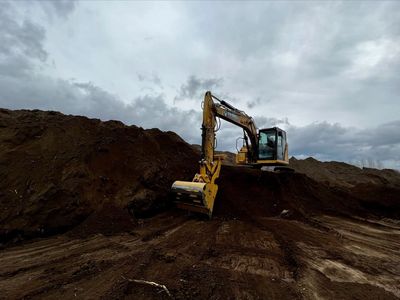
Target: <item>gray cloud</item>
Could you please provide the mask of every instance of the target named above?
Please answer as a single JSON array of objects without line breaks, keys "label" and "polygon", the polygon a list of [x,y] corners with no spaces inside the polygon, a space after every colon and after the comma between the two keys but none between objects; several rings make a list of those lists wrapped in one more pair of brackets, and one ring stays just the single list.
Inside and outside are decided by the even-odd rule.
[{"label": "gray cloud", "polygon": [[[175,23],[169,23],[156,14],[163,26],[148,27],[144,21],[142,31],[126,31],[116,19],[101,19],[112,7],[137,4],[121,3],[106,7],[95,19],[86,19],[85,8],[95,9],[91,3],[49,2],[33,2],[3,3],[0,12],[0,106],[14,109],[23,108],[49,109],[108,120],[114,119],[148,128],[156,127],[177,132],[190,143],[200,143],[201,112],[193,101],[187,101],[178,107],[172,105],[173,100],[201,100],[205,91],[210,90],[240,108],[246,106],[260,128],[278,126],[287,129],[291,155],[299,157],[312,156],[324,160],[361,161],[381,161],[382,165],[400,168],[400,122],[398,117],[400,86],[400,5],[394,2],[376,3],[347,2],[284,4],[272,2],[252,4],[234,3],[228,6],[222,3],[211,4],[213,9],[204,9],[203,3],[179,4],[170,13]],[[234,150],[236,138],[242,135],[241,129],[222,121],[222,128],[217,134],[219,149]],[[44,21],[33,13],[20,15],[25,5],[39,7],[51,22]],[[118,84],[126,79],[128,95],[136,95],[131,99],[121,98],[118,88],[113,89],[113,84]],[[153,38],[131,48],[127,40],[137,33],[137,40],[143,40],[147,35]],[[106,34],[91,25],[102,20],[107,26]],[[177,37],[186,41],[186,47],[176,48]],[[127,9],[123,7],[110,15],[119,15]],[[183,60],[190,61],[183,69],[179,69]],[[47,63],[54,59],[57,69]],[[66,27],[58,26],[60,18]],[[183,84],[178,78],[188,78]],[[132,85],[132,76],[138,79]],[[90,58],[81,53],[91,53]],[[349,126],[356,123],[359,128]]]},{"label": "gray cloud", "polygon": [[5,9],[0,10],[0,73],[4,76],[10,75],[11,76],[21,76],[32,70],[33,65],[36,61],[41,63],[47,60],[48,55],[43,46],[43,42],[45,38],[45,30],[40,26],[28,20],[17,22],[14,17],[8,3],[4,3]]},{"label": "gray cloud", "polygon": [[140,82],[148,82],[157,86],[162,87],[162,83],[160,77],[156,74],[154,73],[150,75],[140,74],[138,72],[137,77]]},{"label": "gray cloud", "polygon": [[[193,110],[181,110],[167,105],[162,95],[153,96],[145,95],[134,98],[129,104],[120,100],[118,96],[112,94],[90,82],[79,82],[51,77],[40,73],[40,66],[46,63],[48,55],[44,48],[45,37],[45,31],[41,26],[26,20],[17,23],[12,16],[14,10],[7,4],[9,10],[0,10],[0,106],[12,109],[24,108],[29,109],[55,110],[69,114],[84,115],[105,120],[114,119],[121,120],[127,124],[133,124],[147,128],[157,127],[178,132],[190,142],[196,142],[199,136],[200,128],[197,133],[193,128],[199,127],[200,115]],[[148,81],[161,86],[161,80],[156,74],[145,76],[138,74],[138,80]],[[56,8],[70,10],[71,6],[67,5]],[[196,126],[183,126],[183,124],[196,124]]]},{"label": "gray cloud", "polygon": [[258,97],[256,99],[249,101],[246,102],[246,104],[248,108],[252,108],[260,104],[261,103],[261,99],[262,98]]},{"label": "gray cloud", "polygon": [[174,131],[178,133],[190,143],[198,143],[200,136],[201,113],[193,110],[182,110],[167,105],[162,95],[154,96],[146,95],[134,98],[129,104],[124,103],[116,96],[90,83],[81,83],[63,80],[55,80],[51,78],[43,76],[38,76],[23,82],[11,81],[7,82],[0,80],[0,106],[12,109],[22,108],[31,109],[56,110],[68,114],[80,115],[107,120],[113,119],[122,121],[126,124],[132,124],[146,128],[157,128]]},{"label": "gray cloud", "polygon": [[[379,101],[385,101],[386,105],[383,112],[390,121],[398,118],[392,110],[399,107],[394,102],[400,92],[400,45],[400,7],[398,2],[336,2],[278,3],[279,2],[253,3],[234,3],[228,6],[220,3],[211,10],[200,9],[201,4],[187,6],[195,24],[196,39],[202,44],[210,45],[214,52],[215,70],[228,69],[229,75],[236,79],[234,84],[227,80],[227,75],[223,74],[225,79],[224,86],[234,94],[249,92],[254,96],[265,95],[272,99],[268,104],[275,107],[284,106],[282,112],[291,119],[305,124],[304,119],[337,121],[363,125],[384,122],[383,118],[374,112]],[[348,118],[341,114],[344,110],[358,110],[352,113],[353,118]],[[307,104],[307,108],[300,108],[298,103]]]},{"label": "gray cloud", "polygon": [[287,118],[280,118],[282,119],[270,117],[272,118],[270,118],[262,116],[255,116],[254,118],[256,126],[261,129],[263,128],[267,128],[276,126],[289,125],[289,122]]},{"label": "gray cloud", "polygon": [[394,164],[396,168],[400,169],[400,139],[399,135],[400,129],[400,121],[386,123],[373,128],[362,129],[351,127],[345,127],[337,123],[331,124],[326,122],[318,123],[314,123],[301,127],[290,125],[287,129],[291,154],[299,157],[312,156],[323,160],[360,161],[366,160],[379,161],[386,166]]},{"label": "gray cloud", "polygon": [[41,5],[43,9],[50,18],[54,18],[54,15],[58,17],[66,18],[73,12],[76,7],[76,1],[72,0],[55,0],[53,1],[38,1],[39,3],[37,4]]},{"label": "gray cloud", "polygon": [[178,96],[175,97],[175,100],[180,100],[187,99],[191,100],[200,98],[200,94],[204,94],[205,91],[212,90],[221,87],[223,82],[223,78],[206,78],[208,79],[198,78],[192,74],[187,80],[187,82],[181,85]]},{"label": "gray cloud", "polygon": [[[80,99],[74,99],[73,102],[77,100],[81,103],[85,103],[85,107],[75,108],[68,112],[73,114],[80,113],[89,116],[99,118],[106,120],[113,119],[122,121],[126,124],[132,124],[146,128],[158,128],[178,132],[189,142],[193,142],[197,141],[200,135],[201,114],[193,110],[182,110],[167,105],[163,96],[161,95],[154,96],[146,95],[134,98],[129,104],[126,104],[113,95],[90,83],[74,83],[67,87],[71,90],[78,89],[75,93],[76,97],[80,97]],[[60,107],[65,106],[61,102]],[[193,129],[198,127],[198,131]]]}]

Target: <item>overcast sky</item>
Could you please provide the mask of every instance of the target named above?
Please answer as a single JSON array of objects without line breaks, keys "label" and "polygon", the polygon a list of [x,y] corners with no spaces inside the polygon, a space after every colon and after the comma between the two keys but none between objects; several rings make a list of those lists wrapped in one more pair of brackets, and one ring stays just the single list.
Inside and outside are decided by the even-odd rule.
[{"label": "overcast sky", "polygon": [[[382,166],[400,169],[400,2],[368,1],[340,2],[336,1],[286,2],[186,2],[86,1],[82,2],[60,1],[1,2],[0,17],[0,107],[15,109],[37,108],[106,119],[116,119],[147,128],[157,127],[163,130],[175,131],[190,143],[200,143],[201,103],[205,91],[209,90],[254,117],[259,128],[277,125],[287,130],[291,155],[301,158],[312,156],[322,160],[336,160],[349,162],[374,161]],[[241,130],[224,122],[217,136],[219,149],[234,150],[236,137],[241,136]]]}]

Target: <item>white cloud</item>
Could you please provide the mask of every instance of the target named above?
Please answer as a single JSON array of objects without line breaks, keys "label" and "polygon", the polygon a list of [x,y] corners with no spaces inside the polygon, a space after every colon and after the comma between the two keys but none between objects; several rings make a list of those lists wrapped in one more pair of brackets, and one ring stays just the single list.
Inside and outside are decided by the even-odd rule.
[{"label": "white cloud", "polygon": [[386,38],[381,38],[377,40],[365,41],[356,46],[353,62],[346,72],[348,76],[354,79],[366,79],[371,77],[381,79],[390,80],[391,73],[394,65],[400,67],[400,38],[393,40]]}]

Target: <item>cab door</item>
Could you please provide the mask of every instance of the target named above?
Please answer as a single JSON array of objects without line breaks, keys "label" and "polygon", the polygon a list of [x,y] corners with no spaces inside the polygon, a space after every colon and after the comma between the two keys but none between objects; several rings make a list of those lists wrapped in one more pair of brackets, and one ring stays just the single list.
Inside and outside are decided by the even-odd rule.
[{"label": "cab door", "polygon": [[277,160],[284,160],[284,154],[286,141],[286,137],[284,132],[282,131],[278,131],[277,134]]}]

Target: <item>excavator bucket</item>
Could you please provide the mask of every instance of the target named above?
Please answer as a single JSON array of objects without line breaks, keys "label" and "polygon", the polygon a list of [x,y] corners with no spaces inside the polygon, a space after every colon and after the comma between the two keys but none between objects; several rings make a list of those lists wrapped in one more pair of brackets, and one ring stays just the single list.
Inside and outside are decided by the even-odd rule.
[{"label": "excavator bucket", "polygon": [[184,209],[189,211],[201,213],[206,214],[211,218],[213,209],[214,201],[217,193],[218,187],[216,184],[208,183],[195,182],[179,181],[175,181],[172,186],[171,191],[175,194],[176,204],[178,208]]}]

